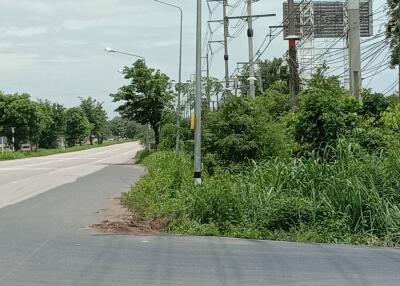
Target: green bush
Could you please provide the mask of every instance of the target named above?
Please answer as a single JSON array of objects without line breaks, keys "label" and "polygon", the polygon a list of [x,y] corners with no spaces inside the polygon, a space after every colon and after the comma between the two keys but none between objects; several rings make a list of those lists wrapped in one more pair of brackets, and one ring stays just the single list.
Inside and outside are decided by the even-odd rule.
[{"label": "green bush", "polygon": [[358,114],[361,107],[359,103],[355,98],[350,96],[345,90],[341,88],[338,80],[334,77],[325,78],[321,69],[311,80],[309,88],[302,92],[299,98],[298,114],[297,121],[294,128],[294,135],[297,142],[302,145],[307,146],[309,150],[322,150],[327,146],[332,145],[336,145],[336,141],[343,136],[348,135],[351,130],[357,126],[359,119]]},{"label": "green bush", "polygon": [[149,175],[145,177],[128,193],[124,195],[123,200],[130,208],[137,210],[148,218],[167,217],[171,222],[168,229],[173,232],[188,234],[213,235],[225,235],[250,238],[286,239],[301,241],[389,244],[400,243],[400,157],[399,153],[389,155],[385,158],[369,155],[344,143],[326,152],[335,152],[336,161],[329,162],[317,157],[306,159],[284,159],[278,158],[244,167],[240,173],[234,174],[221,170],[210,176],[206,174],[202,185],[198,188],[193,187],[191,161],[188,155],[177,156],[174,152],[156,152],[144,160],[149,169]]},{"label": "green bush", "polygon": [[237,163],[241,163],[247,160],[261,160],[270,157],[280,156],[284,157],[289,155],[289,140],[281,123],[272,121],[267,112],[262,98],[254,99],[247,97],[232,97],[226,100],[220,111],[209,114],[205,121],[204,140],[205,152],[215,154],[220,161],[227,164]]}]

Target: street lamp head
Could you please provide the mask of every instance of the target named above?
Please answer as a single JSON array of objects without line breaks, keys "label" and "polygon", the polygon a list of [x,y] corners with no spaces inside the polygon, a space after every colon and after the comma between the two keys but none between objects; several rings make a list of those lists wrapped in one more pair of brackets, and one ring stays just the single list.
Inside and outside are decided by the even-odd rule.
[{"label": "street lamp head", "polygon": [[250,77],[246,80],[251,81],[255,81],[258,79],[254,77]]},{"label": "street lamp head", "polygon": [[106,47],[105,50],[107,52],[115,52],[117,51],[109,47]]}]

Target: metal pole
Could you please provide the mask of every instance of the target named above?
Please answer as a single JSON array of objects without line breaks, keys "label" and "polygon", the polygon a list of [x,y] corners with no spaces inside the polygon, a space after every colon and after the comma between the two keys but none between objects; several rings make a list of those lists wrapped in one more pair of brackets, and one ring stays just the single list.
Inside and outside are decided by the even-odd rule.
[{"label": "metal pole", "polygon": [[258,79],[259,85],[258,85],[260,93],[261,93],[262,96],[264,92],[263,84],[262,75],[261,63],[261,60],[259,60],[258,63]]},{"label": "metal pole", "polygon": [[348,3],[349,30],[348,34],[349,42],[349,60],[350,65],[349,69],[350,73],[350,90],[352,95],[361,101],[360,93],[361,81],[361,62],[360,35],[360,4],[359,0],[349,0]]},{"label": "metal pole", "polygon": [[182,47],[183,27],[183,14],[182,9],[178,7],[178,8],[180,12],[180,45],[179,66],[179,88],[178,92],[177,111],[177,124],[176,145],[176,152],[179,153],[180,149],[180,130],[181,104],[181,94],[182,74]]},{"label": "metal pole", "polygon": [[247,13],[248,29],[247,34],[248,38],[249,54],[249,94],[251,97],[255,97],[255,85],[254,80],[255,76],[254,65],[254,58],[253,43],[254,31],[252,25],[252,1],[254,0],[247,0]]},{"label": "metal pole", "polygon": [[224,31],[224,51],[225,71],[225,91],[226,93],[229,89],[229,61],[228,46],[229,26],[229,21],[227,17],[227,10],[228,0],[223,0],[223,11]]},{"label": "metal pole", "polygon": [[11,127],[12,133],[12,151],[15,152],[15,127]]},{"label": "metal pole", "polygon": [[182,46],[183,40],[182,42],[183,32],[183,13],[182,9],[178,6],[170,3],[158,0],[153,0],[155,1],[175,8],[179,10],[180,14],[180,40],[179,61],[179,86],[177,102],[177,109],[176,114],[177,118],[176,127],[177,125],[176,142],[176,152],[179,153],[180,147],[180,133],[181,105],[181,95],[182,73]]},{"label": "metal pole", "polygon": [[200,185],[202,176],[201,175],[202,168],[201,163],[201,100],[201,65],[201,61],[202,27],[202,0],[197,0],[197,21],[196,44],[196,86],[195,109],[195,122],[196,120],[195,129],[195,139],[194,162],[194,179],[195,185]]},{"label": "metal pole", "polygon": [[210,73],[209,60],[209,55],[207,52],[206,57],[207,71],[207,79],[211,78],[210,77]]}]

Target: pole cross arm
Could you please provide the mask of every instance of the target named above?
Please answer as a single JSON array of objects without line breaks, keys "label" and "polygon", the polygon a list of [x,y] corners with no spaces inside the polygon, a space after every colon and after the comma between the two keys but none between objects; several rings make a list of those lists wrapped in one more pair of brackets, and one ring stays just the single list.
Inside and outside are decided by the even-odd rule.
[{"label": "pole cross arm", "polygon": [[211,44],[214,43],[224,44],[224,41],[220,40],[219,41],[217,40],[211,40],[213,41],[209,41],[207,42]]},{"label": "pole cross arm", "polygon": [[253,15],[249,17],[250,16],[230,16],[226,18],[229,19],[247,19],[251,17],[252,18],[257,18],[270,17],[274,17],[277,15],[275,14],[261,14],[259,15]]},{"label": "pole cross arm", "polygon": [[210,20],[206,22],[211,23],[218,23],[222,24],[225,22],[222,20]]}]

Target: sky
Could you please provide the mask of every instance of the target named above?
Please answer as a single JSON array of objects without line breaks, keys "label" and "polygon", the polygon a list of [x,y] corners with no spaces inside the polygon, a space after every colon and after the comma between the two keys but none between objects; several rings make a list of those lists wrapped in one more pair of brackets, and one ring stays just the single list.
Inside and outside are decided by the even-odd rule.
[{"label": "sky", "polygon": [[[0,0],[0,9],[2,13],[0,20],[0,90],[7,93],[25,92],[31,94],[33,99],[45,99],[71,106],[79,104],[79,97],[91,96],[102,102],[110,116],[117,115],[113,112],[117,105],[111,102],[109,94],[115,92],[126,82],[118,72],[123,67],[132,63],[135,59],[122,55],[106,53],[103,48],[109,47],[145,57],[148,65],[160,69],[177,81],[178,73],[179,39],[179,15],[177,10],[150,0]],[[195,40],[196,0],[167,0],[171,3],[181,6],[184,12],[183,59],[183,79],[188,80],[195,70]],[[269,26],[282,24],[282,0],[261,0],[254,4],[254,14],[276,13],[277,17],[261,18],[254,22],[254,45],[256,50],[270,31]],[[230,56],[230,72],[236,68],[236,62],[248,61],[247,39],[245,30],[241,35],[232,39],[229,44]],[[369,86],[378,91],[386,90],[396,79],[396,71],[388,69],[374,77]],[[280,35],[271,44],[260,59],[267,59],[282,56],[287,48],[287,43]],[[210,72],[212,76],[222,79],[224,72],[223,51],[218,51],[213,57]],[[203,15],[203,35],[207,31],[206,23],[209,18],[208,8],[204,0]],[[223,30],[218,28],[218,24],[213,24],[213,40],[221,40]],[[375,33],[385,20],[380,13],[376,15]],[[222,12],[218,7],[211,16],[212,21],[222,19]],[[373,0],[374,7],[379,8],[387,0]],[[244,6],[239,6],[231,15],[240,15]],[[231,34],[237,31],[234,27],[237,23],[233,20]],[[213,52],[221,48],[217,44],[213,44]],[[239,0],[228,0],[229,4],[233,5]]]}]

